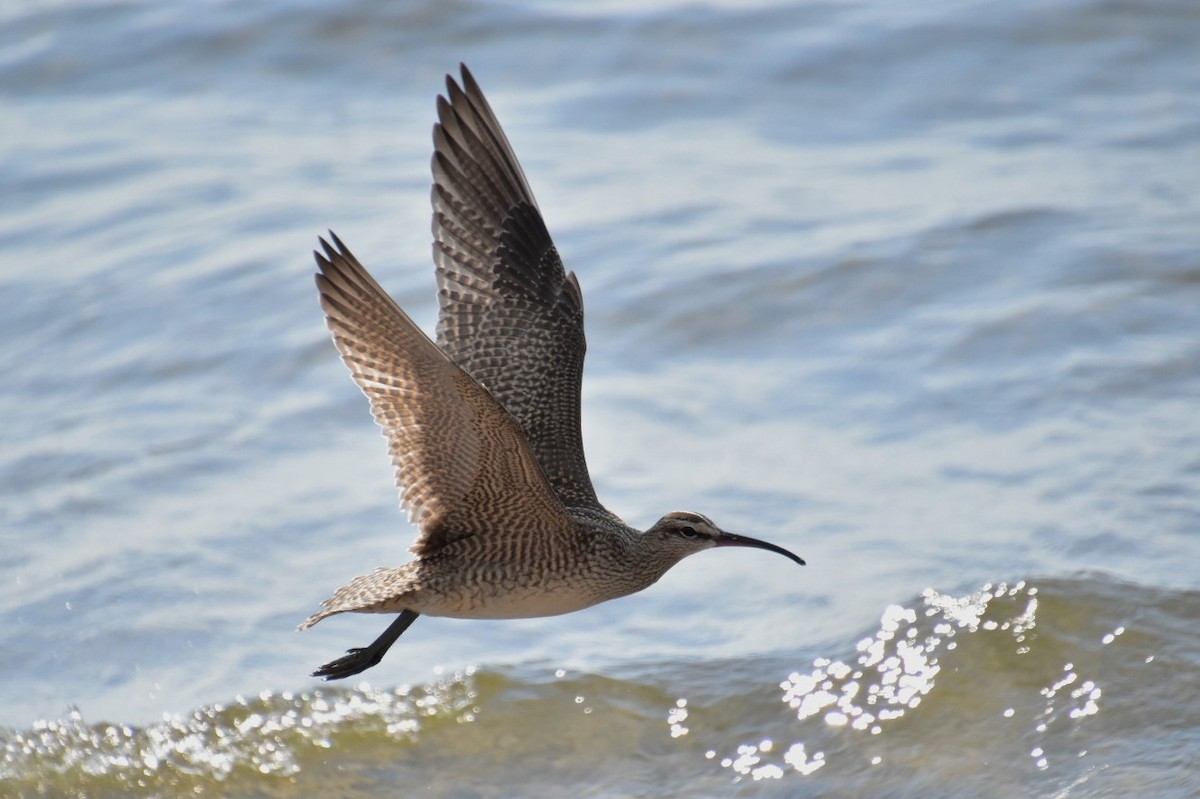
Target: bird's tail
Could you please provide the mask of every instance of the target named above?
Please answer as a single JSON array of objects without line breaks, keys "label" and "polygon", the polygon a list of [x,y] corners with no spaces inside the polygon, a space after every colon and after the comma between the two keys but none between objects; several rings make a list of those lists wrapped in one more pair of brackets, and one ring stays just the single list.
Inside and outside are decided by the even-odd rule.
[{"label": "bird's tail", "polygon": [[345,612],[392,613],[406,609],[403,596],[408,582],[405,569],[393,569],[379,566],[372,573],[354,578],[349,584],[337,590],[333,596],[323,601],[321,610],[312,615],[299,626],[297,630],[304,630],[330,616]]}]

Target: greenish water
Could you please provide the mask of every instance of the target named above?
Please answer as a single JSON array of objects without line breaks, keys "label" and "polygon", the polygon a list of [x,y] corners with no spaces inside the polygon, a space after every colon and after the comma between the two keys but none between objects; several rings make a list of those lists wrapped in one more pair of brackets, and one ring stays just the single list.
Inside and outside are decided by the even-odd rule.
[{"label": "greenish water", "polygon": [[907,606],[892,605],[854,647],[799,664],[777,657],[650,663],[610,676],[531,667],[514,670],[469,669],[419,685],[382,688],[365,683],[244,697],[144,726],[87,722],[80,713],[2,736],[5,788],[18,796],[104,796],[147,795],[370,796],[398,792],[454,796],[553,796],[576,783],[582,796],[653,796],[668,788],[689,795],[754,794],[833,796],[1026,795],[1149,791],[1150,795],[1183,795],[1193,783],[1191,763],[1178,754],[1200,745],[1200,734],[1180,706],[1200,675],[1200,647],[1189,630],[1200,608],[1197,593],[1152,592],[1097,578],[988,586],[958,597],[929,590]]}]

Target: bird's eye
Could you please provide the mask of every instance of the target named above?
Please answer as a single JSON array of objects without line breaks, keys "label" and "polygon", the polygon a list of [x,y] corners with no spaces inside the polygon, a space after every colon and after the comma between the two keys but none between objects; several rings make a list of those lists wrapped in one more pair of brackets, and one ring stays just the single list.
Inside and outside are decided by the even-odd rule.
[{"label": "bird's eye", "polygon": [[685,526],[680,528],[679,528],[678,532],[685,538],[691,539],[696,537],[697,534],[695,529],[690,526]]}]

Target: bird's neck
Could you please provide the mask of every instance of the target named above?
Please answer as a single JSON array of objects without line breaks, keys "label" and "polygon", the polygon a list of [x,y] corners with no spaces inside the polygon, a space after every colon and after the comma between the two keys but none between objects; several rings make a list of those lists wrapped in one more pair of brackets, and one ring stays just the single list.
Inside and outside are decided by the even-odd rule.
[{"label": "bird's neck", "polygon": [[640,590],[658,581],[679,560],[673,553],[665,552],[657,541],[643,532],[627,528],[626,534],[612,537],[615,549],[614,558],[636,586],[631,591]]}]

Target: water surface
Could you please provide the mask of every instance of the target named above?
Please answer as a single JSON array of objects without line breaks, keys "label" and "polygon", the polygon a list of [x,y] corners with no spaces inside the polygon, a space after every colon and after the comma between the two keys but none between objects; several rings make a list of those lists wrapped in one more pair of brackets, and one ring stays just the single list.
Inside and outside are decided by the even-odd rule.
[{"label": "water surface", "polygon": [[[437,796],[888,795],[1181,796],[1195,795],[1200,570],[1200,240],[1200,79],[1194,67],[1200,23],[1188,3],[929,3],[593,4],[252,4],[43,3],[0,12],[2,295],[0,425],[0,610],[0,785],[13,796],[428,794]],[[328,686],[305,676],[317,665],[378,635],[386,619],[337,617],[301,635],[293,627],[350,576],[404,560],[412,534],[397,509],[385,448],[325,333],[311,280],[314,237],[331,226],[428,330],[436,313],[429,247],[429,130],[443,73],[469,62],[517,148],[559,248],[584,285],[590,338],[583,413],[589,462],[602,500],[637,526],[684,507],[805,555],[806,570],[758,551],[724,551],[691,558],[645,593],[567,617],[510,623],[422,619],[363,682]]]}]

